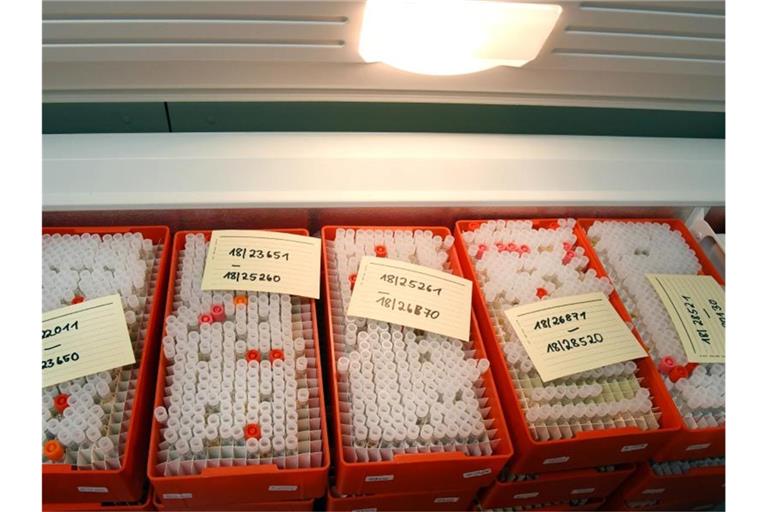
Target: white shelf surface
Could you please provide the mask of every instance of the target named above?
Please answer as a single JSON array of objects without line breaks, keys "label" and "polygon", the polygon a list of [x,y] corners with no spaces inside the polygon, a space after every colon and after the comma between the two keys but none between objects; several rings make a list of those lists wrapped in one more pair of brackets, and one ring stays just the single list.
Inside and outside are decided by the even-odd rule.
[{"label": "white shelf surface", "polygon": [[504,135],[370,133],[161,133],[151,134],[43,135],[43,210],[62,211],[213,208],[310,208],[396,206],[647,206],[708,207],[725,205],[725,160],[723,140],[703,139]]}]

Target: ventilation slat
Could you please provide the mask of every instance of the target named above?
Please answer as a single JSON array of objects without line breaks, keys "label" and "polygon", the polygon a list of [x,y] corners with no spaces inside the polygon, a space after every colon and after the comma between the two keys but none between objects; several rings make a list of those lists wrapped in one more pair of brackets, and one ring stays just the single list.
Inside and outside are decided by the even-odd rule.
[{"label": "ventilation slat", "polygon": [[317,22],[288,22],[237,20],[135,20],[113,20],[91,21],[44,21],[43,26],[43,44],[88,42],[93,44],[104,43],[176,42],[180,41],[201,43],[212,42],[307,41],[329,41],[344,40],[346,27],[344,22],[335,23]]},{"label": "ventilation slat", "polygon": [[636,11],[632,10],[609,9],[585,7],[583,3],[580,8],[569,10],[567,25],[585,28],[598,29],[637,31],[651,31],[682,35],[693,34],[718,37],[725,37],[725,16],[702,14],[678,14],[666,12]]},{"label": "ventilation slat", "polygon": [[267,17],[291,17],[323,19],[337,19],[346,17],[349,11],[355,12],[362,8],[363,3],[346,1],[288,1],[282,0],[270,1],[256,0],[252,1],[198,0],[154,0],[136,1],[132,0],[110,1],[105,0],[95,1],[43,0],[42,19],[113,19],[118,18],[135,19],[152,18],[195,19],[228,18],[241,19]]},{"label": "ventilation slat", "polygon": [[283,41],[259,43],[222,43],[112,44],[64,44],[43,46],[43,62],[111,62],[128,61],[157,62],[180,61],[195,61],[203,63],[218,61],[236,62],[337,62],[344,59],[347,49],[341,41],[322,41],[311,43]]},{"label": "ventilation slat", "polygon": [[562,70],[588,70],[604,72],[647,73],[679,75],[710,75],[719,76],[724,75],[725,71],[724,59],[714,56],[705,56],[685,55],[671,56],[664,54],[643,53],[635,52],[620,52],[611,50],[591,51],[580,49],[554,49],[552,53],[542,57],[535,62],[537,68],[546,69],[556,68]]},{"label": "ventilation slat", "polygon": [[610,51],[643,54],[667,55],[671,57],[685,55],[703,57],[709,57],[714,56],[721,59],[725,58],[725,41],[719,38],[709,37],[673,36],[655,33],[637,33],[617,31],[597,31],[569,27],[561,34],[556,37],[553,45],[555,49],[576,50],[584,50],[598,52]]}]

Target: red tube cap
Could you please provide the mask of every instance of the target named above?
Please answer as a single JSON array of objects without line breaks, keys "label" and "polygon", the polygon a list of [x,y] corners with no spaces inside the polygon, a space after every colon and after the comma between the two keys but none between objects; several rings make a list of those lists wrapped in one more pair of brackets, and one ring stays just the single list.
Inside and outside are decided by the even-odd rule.
[{"label": "red tube cap", "polygon": [[538,298],[543,298],[547,296],[548,294],[547,290],[543,288],[537,288],[536,294]]},{"label": "red tube cap", "polygon": [[688,373],[685,368],[686,367],[680,366],[676,366],[669,371],[669,377],[672,382],[677,382],[679,379],[688,377]]},{"label": "red tube cap", "polygon": [[659,365],[659,371],[664,374],[669,374],[673,368],[677,366],[676,360],[671,356],[666,356],[662,358],[662,359]]},{"label": "red tube cap", "polygon": [[385,246],[383,245],[376,245],[374,249],[376,257],[386,257],[387,255],[387,250]]},{"label": "red tube cap", "polygon": [[211,315],[214,321],[218,322],[222,322],[226,320],[225,311],[223,306],[218,304],[212,306],[211,311]]},{"label": "red tube cap", "polygon": [[204,314],[199,315],[199,323],[201,324],[205,324],[205,323],[209,324],[213,323],[213,318],[210,314],[206,313],[202,313]]},{"label": "red tube cap", "polygon": [[64,393],[58,394],[53,400],[53,404],[56,410],[61,414],[65,409],[69,407],[68,401],[69,395]]},{"label": "red tube cap", "polygon": [[256,423],[250,423],[245,425],[244,430],[244,437],[247,439],[253,438],[260,439],[262,435],[260,425]]},{"label": "red tube cap", "polygon": [[79,295],[75,295],[72,300],[71,303],[73,305],[81,303],[85,301],[85,299],[84,297]]},{"label": "red tube cap", "polygon": [[43,454],[48,460],[55,461],[59,461],[63,459],[65,452],[64,448],[59,441],[55,440],[49,440],[44,443],[43,450]]},{"label": "red tube cap", "polygon": [[255,361],[260,362],[261,360],[261,354],[258,350],[252,349],[253,350],[249,350],[246,354],[246,360],[250,362],[251,361]]},{"label": "red tube cap", "polygon": [[270,351],[270,353],[269,358],[271,363],[278,359],[280,360],[284,360],[284,354],[282,350],[278,349],[274,349]]}]

